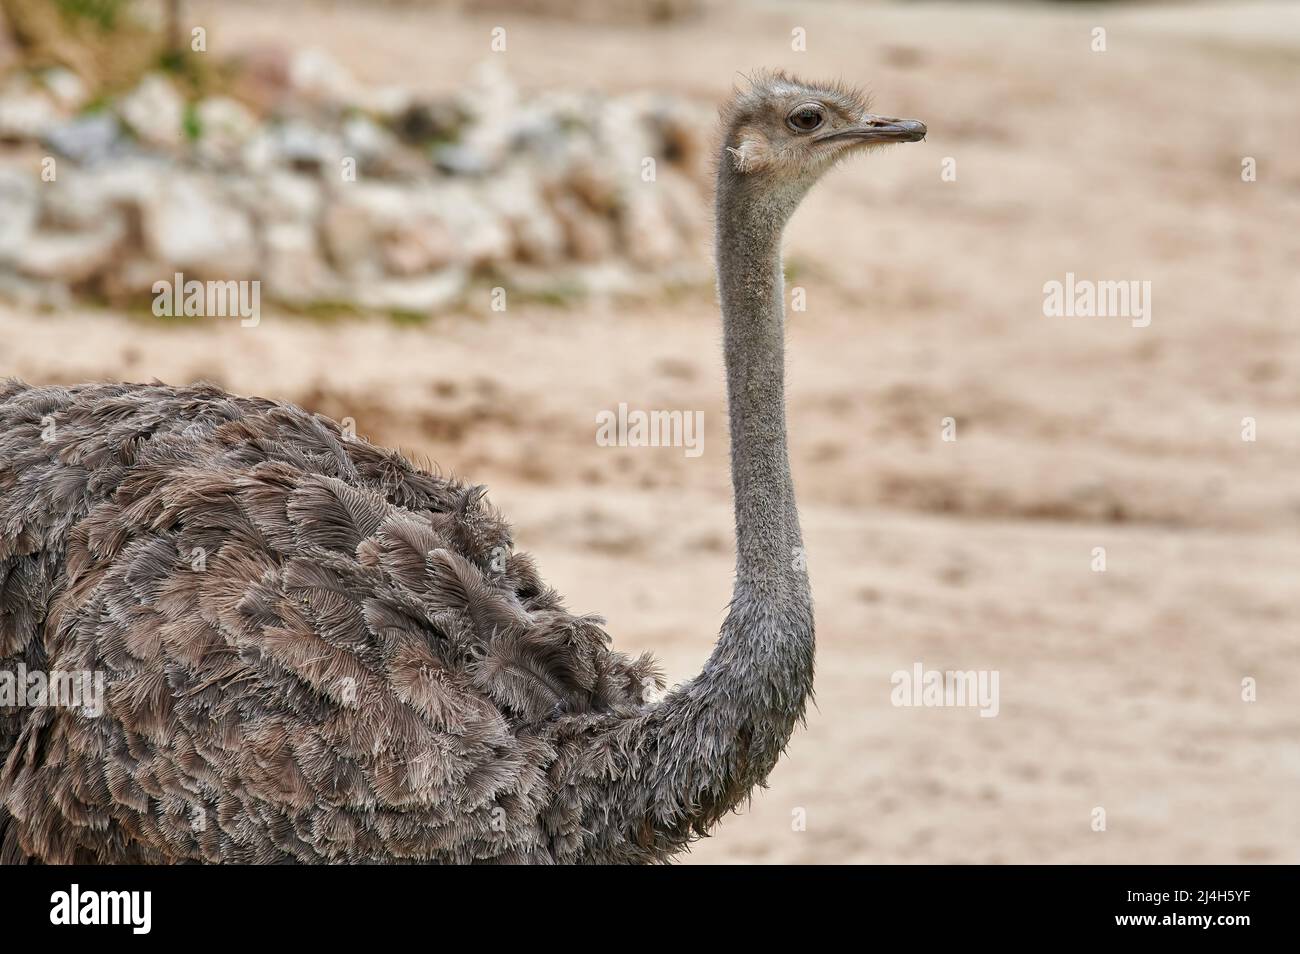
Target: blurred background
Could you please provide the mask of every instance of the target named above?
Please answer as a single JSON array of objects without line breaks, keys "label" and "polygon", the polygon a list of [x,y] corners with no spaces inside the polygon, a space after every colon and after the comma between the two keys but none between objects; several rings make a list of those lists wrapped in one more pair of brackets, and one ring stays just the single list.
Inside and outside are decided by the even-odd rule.
[{"label": "blurred background", "polygon": [[[572,610],[603,614],[620,650],[653,650],[674,683],[700,669],[725,612],[733,557],[719,327],[711,280],[710,170],[716,108],[742,73],[765,66],[867,86],[880,113],[926,120],[926,142],[883,150],[834,170],[801,208],[786,234],[787,284],[804,295],[789,317],[791,443],[818,609],[818,702],[764,791],[693,851],[687,862],[1300,862],[1300,489],[1300,227],[1300,8],[1290,3],[915,3],[728,0],[487,0],[483,2],[0,0],[0,373],[39,383],[114,379],[212,382],[356,421],[358,433],[485,484]],[[1001,711],[892,707],[890,675],[920,662],[928,669],[998,671]],[[704,449],[597,447],[596,414],[619,406],[704,411]],[[1150,321],[1044,316],[1045,282],[1151,281]],[[153,289],[174,277],[260,282],[258,319],[157,316]]]}]

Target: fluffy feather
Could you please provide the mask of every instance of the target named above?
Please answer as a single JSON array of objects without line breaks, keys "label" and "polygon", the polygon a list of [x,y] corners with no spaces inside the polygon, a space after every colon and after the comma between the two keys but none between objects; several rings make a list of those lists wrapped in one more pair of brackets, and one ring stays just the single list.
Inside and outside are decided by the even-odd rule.
[{"label": "fluffy feather", "polygon": [[71,708],[0,708],[0,860],[35,858],[46,862],[551,860],[576,857],[581,843],[552,844],[542,815],[554,811],[546,771],[557,751],[536,728],[559,713],[601,711],[639,704],[647,664],[613,653],[593,620],[567,615],[525,555],[512,552],[509,530],[476,489],[421,471],[391,452],[345,439],[336,425],[291,406],[234,397],[208,386],[114,385],[35,389],[7,380],[0,389],[0,671],[90,668],[107,676],[107,711],[101,719]]}]

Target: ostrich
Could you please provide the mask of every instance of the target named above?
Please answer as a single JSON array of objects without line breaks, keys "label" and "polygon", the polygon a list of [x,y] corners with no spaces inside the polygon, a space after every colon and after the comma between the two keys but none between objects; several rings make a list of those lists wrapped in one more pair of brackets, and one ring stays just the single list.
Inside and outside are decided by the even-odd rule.
[{"label": "ostrich", "polygon": [[0,380],[0,690],[44,672],[52,683],[82,672],[103,675],[102,700],[78,706],[8,699],[0,711],[0,860],[64,863],[660,862],[689,846],[766,780],[805,711],[813,682],[814,626],[786,441],[781,240],[785,224],[810,187],[835,162],[868,146],[923,139],[923,123],[872,116],[862,95],[838,85],[810,85],[776,72],[756,77],[723,108],[717,175],[716,261],[724,336],[737,557],[733,600],[703,672],[653,702],[662,682],[652,660],[611,651],[600,619],[568,613],[478,488],[421,470],[396,453],[344,435],[336,423],[285,403],[231,395],[209,385],[113,384],[41,388]]}]

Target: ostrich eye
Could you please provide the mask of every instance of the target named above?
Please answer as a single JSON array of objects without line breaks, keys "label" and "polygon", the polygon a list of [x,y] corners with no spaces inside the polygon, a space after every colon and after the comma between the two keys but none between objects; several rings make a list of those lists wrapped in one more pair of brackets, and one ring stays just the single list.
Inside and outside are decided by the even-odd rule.
[{"label": "ostrich eye", "polygon": [[787,125],[796,132],[810,132],[816,130],[824,123],[826,116],[825,110],[821,105],[814,103],[808,103],[795,108],[787,117]]}]

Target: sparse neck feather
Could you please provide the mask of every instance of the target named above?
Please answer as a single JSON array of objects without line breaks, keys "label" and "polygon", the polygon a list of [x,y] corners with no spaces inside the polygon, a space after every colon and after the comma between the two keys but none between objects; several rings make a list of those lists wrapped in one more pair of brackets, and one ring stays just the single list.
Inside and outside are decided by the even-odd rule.
[{"label": "sparse neck feather", "polygon": [[785,224],[809,185],[770,192],[758,180],[735,173],[724,151],[719,174],[717,204],[717,265],[724,329],[738,564],[732,602],[716,645],[701,673],[643,712],[582,727],[583,763],[603,766],[582,822],[588,859],[603,862],[664,859],[701,834],[763,783],[784,749],[812,694],[814,635],[812,607],[788,457],[784,400],[784,312],[780,241]]},{"label": "sparse neck feather", "polygon": [[719,173],[716,206],[716,262],[724,335],[737,551],[737,594],[744,587],[787,597],[808,587],[802,560],[802,542],[789,462],[785,402],[785,362],[784,287],[780,245],[786,223],[811,183],[773,189],[733,169],[724,152]]}]

